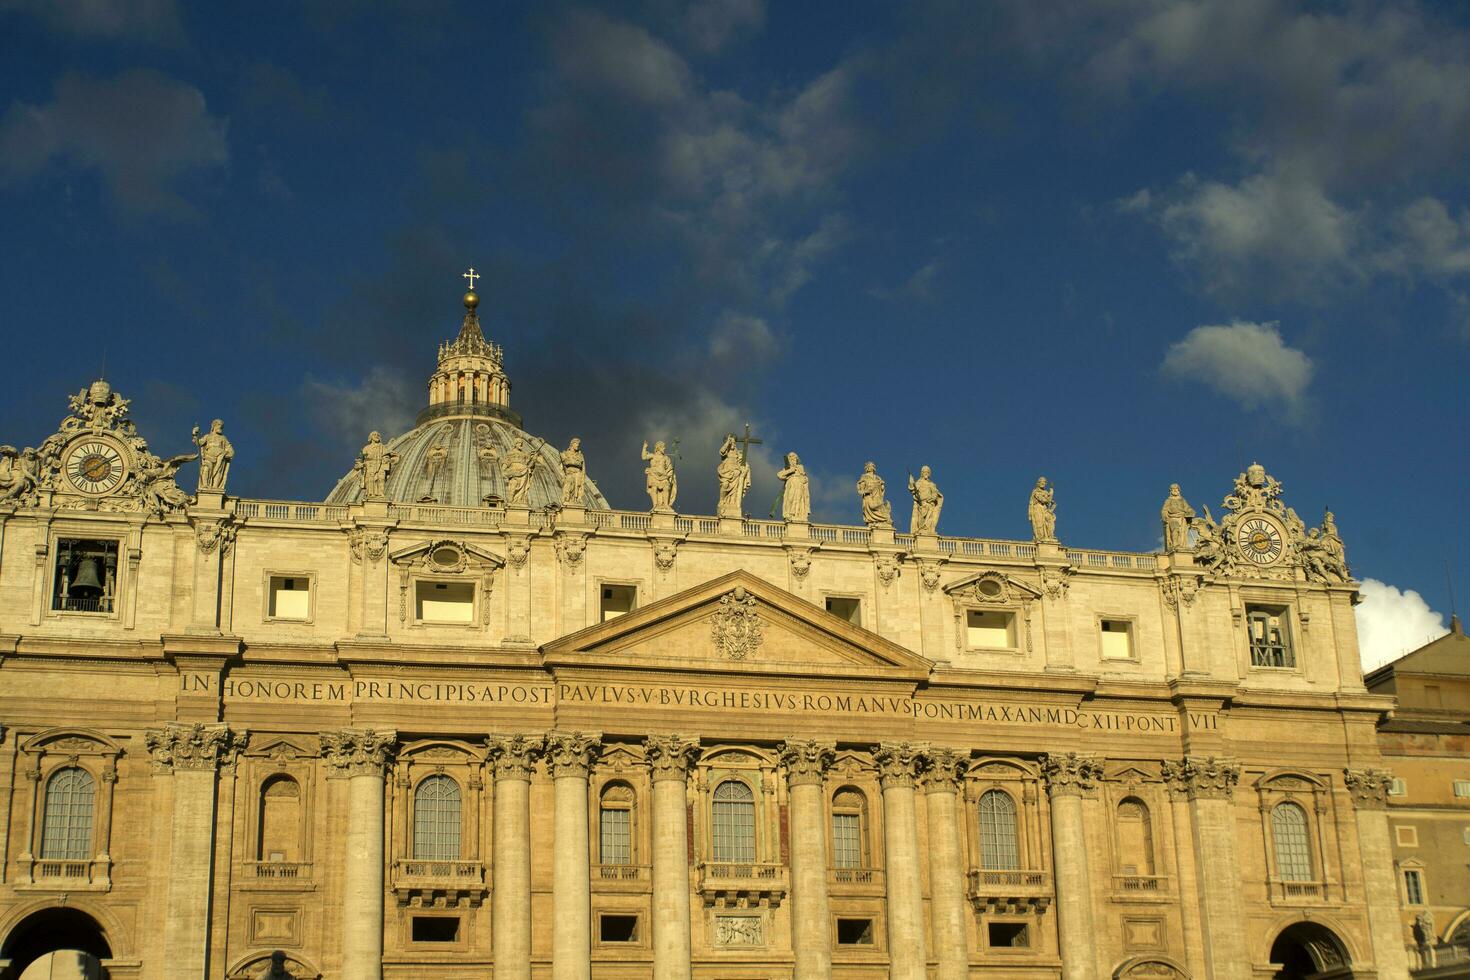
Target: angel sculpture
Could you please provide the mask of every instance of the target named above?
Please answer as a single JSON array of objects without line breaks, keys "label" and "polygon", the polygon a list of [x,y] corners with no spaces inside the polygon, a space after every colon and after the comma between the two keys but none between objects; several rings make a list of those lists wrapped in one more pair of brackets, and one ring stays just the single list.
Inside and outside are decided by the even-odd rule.
[{"label": "angel sculpture", "polygon": [[169,511],[187,506],[191,498],[175,483],[175,476],[183,465],[198,458],[198,453],[177,455],[165,460],[150,453],[141,454],[136,480],[144,508],[160,516]]}]

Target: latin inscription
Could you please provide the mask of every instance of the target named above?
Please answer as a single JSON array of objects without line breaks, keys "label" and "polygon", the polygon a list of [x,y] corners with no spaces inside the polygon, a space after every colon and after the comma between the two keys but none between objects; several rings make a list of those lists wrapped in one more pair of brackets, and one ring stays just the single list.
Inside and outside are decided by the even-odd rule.
[{"label": "latin inscription", "polygon": [[[755,689],[564,683],[556,685],[375,679],[321,682],[261,677],[226,677],[221,681],[211,674],[182,673],[181,690],[187,694],[219,695],[229,703],[369,703],[520,706],[549,708],[554,705],[832,715],[879,717],[1053,727],[1120,733],[1174,733],[1179,729],[1177,715],[1113,709],[1101,709],[853,693],[795,692]],[[1188,726],[1194,730],[1218,730],[1218,716],[1212,713],[1188,712]]]}]

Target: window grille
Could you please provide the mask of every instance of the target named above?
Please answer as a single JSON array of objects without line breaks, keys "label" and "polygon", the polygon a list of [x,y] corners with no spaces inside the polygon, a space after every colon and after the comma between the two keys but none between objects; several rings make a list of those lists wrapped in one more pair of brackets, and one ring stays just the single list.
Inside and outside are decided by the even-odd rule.
[{"label": "window grille", "polygon": [[845,869],[862,868],[862,859],[860,820],[859,815],[855,813],[833,813],[833,853],[834,867]]},{"label": "window grille", "polygon": [[1403,872],[1404,878],[1406,900],[1409,905],[1424,905],[1423,885],[1421,872],[1417,870],[1406,870]]},{"label": "window grille", "polygon": [[1299,805],[1290,802],[1278,804],[1272,811],[1271,820],[1275,848],[1278,877],[1284,881],[1313,881],[1313,873],[1306,813]]},{"label": "window grille", "polygon": [[1295,667],[1295,658],[1290,644],[1286,623],[1286,616],[1284,610],[1271,610],[1248,607],[1247,613],[1252,665],[1266,667]]},{"label": "window grille", "polygon": [[1019,865],[1015,803],[1011,796],[1001,790],[991,790],[984,793],[979,800],[979,810],[981,849],[981,866],[983,870],[1017,870]]},{"label": "window grille", "polygon": [[94,808],[94,780],[88,772],[78,767],[66,767],[55,772],[47,782],[45,795],[41,855],[43,859],[68,860],[86,860],[92,858],[92,828]]},{"label": "window grille", "polygon": [[601,829],[600,860],[603,865],[624,865],[632,863],[631,831],[631,811],[625,808],[604,806],[601,811]]},{"label": "window grille", "polygon": [[1470,780],[1455,780],[1453,784],[1453,792],[1455,797],[1460,798],[1470,797]]},{"label": "window grille", "polygon": [[461,814],[461,797],[458,785],[450,776],[435,775],[428,777],[419,783],[414,793],[414,828],[413,855],[415,860],[457,860],[460,856]]},{"label": "window grille", "polygon": [[749,787],[736,780],[728,780],[717,787],[713,795],[712,810],[712,851],[714,860],[722,862],[753,862],[755,858],[754,823],[754,796]]}]

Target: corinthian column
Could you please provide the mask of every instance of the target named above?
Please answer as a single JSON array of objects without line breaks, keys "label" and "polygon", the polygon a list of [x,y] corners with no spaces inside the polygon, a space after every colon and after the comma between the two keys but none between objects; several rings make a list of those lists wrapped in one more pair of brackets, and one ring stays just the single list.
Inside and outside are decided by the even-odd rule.
[{"label": "corinthian column", "polygon": [[1364,889],[1374,950],[1374,962],[1379,976],[1408,976],[1410,968],[1402,935],[1397,886],[1387,820],[1387,797],[1392,778],[1391,772],[1377,769],[1344,770],[1346,784],[1353,797],[1364,881]]},{"label": "corinthian column", "polygon": [[341,973],[343,980],[379,980],[382,975],[384,893],[384,775],[397,741],[396,732],[353,729],[323,732],[320,739],[330,776],[348,780],[348,811],[342,903],[342,948]]},{"label": "corinthian column", "polygon": [[873,756],[879,770],[884,810],[888,931],[891,980],[925,980],[927,962],[923,921],[923,905],[916,827],[915,782],[925,746],[904,742],[880,744]]},{"label": "corinthian column", "polygon": [[792,876],[792,941],[796,976],[805,980],[829,980],[832,974],[831,933],[827,883],[826,810],[824,799],[824,775],[836,756],[834,747],[814,740],[784,743],[780,750],[781,763],[785,766],[789,787],[790,809],[790,860]]},{"label": "corinthian column", "polygon": [[152,756],[155,774],[172,776],[173,790],[169,879],[163,961],[170,976],[203,980],[210,975],[209,958],[216,814],[216,773],[222,759],[230,762],[247,740],[244,732],[231,732],[226,725],[183,724],[171,723],[164,728],[145,732],[145,743]]},{"label": "corinthian column", "polygon": [[1095,757],[1065,753],[1048,755],[1043,759],[1042,772],[1050,797],[1055,879],[1059,917],[1059,943],[1064,980],[1092,980],[1096,975],[1095,938],[1092,911],[1093,900],[1089,870],[1082,802],[1084,795],[1092,796],[1103,767]]},{"label": "corinthian column", "polygon": [[591,764],[601,752],[599,735],[574,732],[551,732],[545,738],[545,755],[554,779],[555,798],[553,872],[554,921],[553,926],[553,980],[591,980],[590,954],[591,943],[588,788],[587,781]]},{"label": "corinthian column", "polygon": [[938,980],[968,980],[969,964],[963,875],[965,871],[960,842],[957,795],[968,763],[968,757],[947,748],[935,748],[926,753],[923,780],[928,818],[928,847],[930,863],[931,913]]},{"label": "corinthian column", "polygon": [[687,850],[686,782],[688,770],[698,753],[698,742],[675,734],[645,738],[645,753],[651,768],[653,787],[652,823],[653,927],[654,961],[653,975],[661,980],[689,980],[691,973],[690,889]]},{"label": "corinthian column", "polygon": [[1233,795],[1241,770],[1235,761],[1205,757],[1188,757],[1178,762],[1165,761],[1161,773],[1175,793],[1182,793],[1188,801],[1195,853],[1201,915],[1201,931],[1208,975],[1216,980],[1250,977],[1251,967],[1242,925],[1244,917],[1240,895],[1240,872],[1235,848],[1236,838]]},{"label": "corinthian column", "polygon": [[494,770],[494,897],[492,909],[494,980],[531,980],[531,918],[529,792],[532,769],[542,750],[542,742],[520,734],[488,736],[488,756]]}]

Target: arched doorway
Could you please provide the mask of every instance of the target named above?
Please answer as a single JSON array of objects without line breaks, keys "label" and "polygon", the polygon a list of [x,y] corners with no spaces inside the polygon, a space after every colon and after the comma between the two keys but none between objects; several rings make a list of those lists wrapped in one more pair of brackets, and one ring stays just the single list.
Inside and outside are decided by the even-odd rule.
[{"label": "arched doorway", "polygon": [[1312,922],[1299,922],[1287,927],[1278,935],[1271,948],[1270,962],[1280,967],[1274,975],[1275,980],[1333,980],[1352,977],[1350,957],[1344,944],[1333,932],[1321,924]]},{"label": "arched doorway", "polygon": [[89,915],[74,908],[46,908],[27,916],[9,933],[0,949],[0,959],[9,959],[10,965],[4,980],[35,980],[30,969],[34,963],[44,980],[104,980],[106,973],[100,962],[111,958],[112,952],[102,927]]}]

